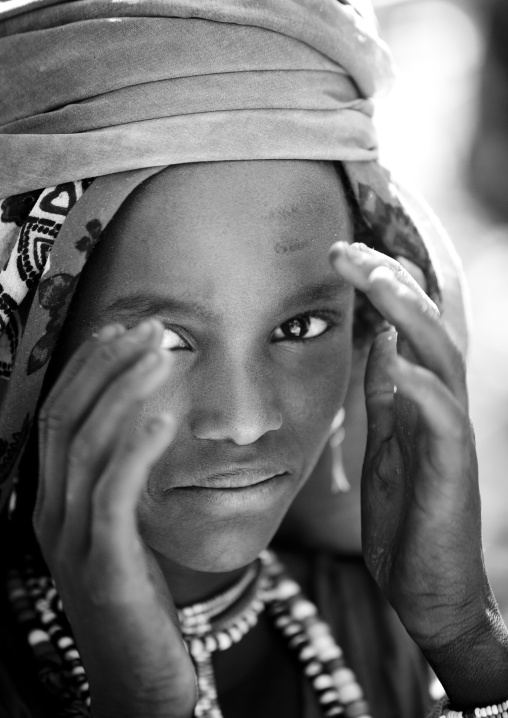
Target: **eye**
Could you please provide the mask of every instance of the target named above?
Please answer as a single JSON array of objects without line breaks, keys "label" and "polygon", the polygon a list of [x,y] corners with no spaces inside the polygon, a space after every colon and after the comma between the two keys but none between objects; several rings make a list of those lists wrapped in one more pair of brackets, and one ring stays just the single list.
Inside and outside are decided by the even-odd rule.
[{"label": "eye", "polygon": [[275,341],[292,340],[306,340],[319,337],[325,333],[331,326],[330,322],[323,318],[313,315],[302,315],[290,319],[279,326],[274,332],[273,337]]},{"label": "eye", "polygon": [[171,329],[165,328],[163,332],[163,335],[161,343],[161,348],[165,349],[169,351],[183,349],[190,349],[189,344],[177,333]]}]

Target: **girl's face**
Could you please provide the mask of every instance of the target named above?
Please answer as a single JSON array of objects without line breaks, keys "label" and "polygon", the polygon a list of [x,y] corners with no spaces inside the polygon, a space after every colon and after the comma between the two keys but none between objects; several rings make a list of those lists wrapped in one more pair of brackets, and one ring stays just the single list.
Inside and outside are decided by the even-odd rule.
[{"label": "girl's face", "polygon": [[178,419],[178,435],[151,473],[139,507],[140,532],[148,545],[172,563],[203,571],[227,571],[251,562],[269,542],[296,494],[310,474],[325,445],[334,415],[342,405],[349,377],[352,347],[353,289],[331,269],[327,256],[331,244],[340,239],[352,242],[352,226],[341,182],[332,164],[297,161],[255,161],[183,165],[163,171],[135,193],[112,222],[86,266],[62,348],[66,357],[93,331],[110,322],[120,322],[129,327],[148,317],[156,317],[166,326],[164,344],[175,357],[174,375],[143,409],[142,417],[168,410]]}]

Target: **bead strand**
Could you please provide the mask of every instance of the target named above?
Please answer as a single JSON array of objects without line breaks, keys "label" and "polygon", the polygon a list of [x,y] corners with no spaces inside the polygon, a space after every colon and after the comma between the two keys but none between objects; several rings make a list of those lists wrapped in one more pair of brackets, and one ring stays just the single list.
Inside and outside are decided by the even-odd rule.
[{"label": "bead strand", "polygon": [[500,718],[508,718],[508,700],[501,703],[484,707],[480,707],[467,711],[455,711],[447,708],[441,718],[486,718],[492,716],[500,716]]},{"label": "bead strand", "polygon": [[276,600],[274,604],[274,613],[280,615],[276,625],[288,639],[290,648],[296,643],[301,645],[298,656],[302,663],[307,663],[304,671],[311,681],[325,716],[344,715],[345,718],[370,718],[368,705],[363,696],[363,692],[353,672],[346,666],[341,648],[336,643],[327,624],[319,618],[316,606],[305,598],[298,584],[286,575],[282,566],[272,554],[266,552],[263,556],[270,566],[270,573],[277,578]]}]

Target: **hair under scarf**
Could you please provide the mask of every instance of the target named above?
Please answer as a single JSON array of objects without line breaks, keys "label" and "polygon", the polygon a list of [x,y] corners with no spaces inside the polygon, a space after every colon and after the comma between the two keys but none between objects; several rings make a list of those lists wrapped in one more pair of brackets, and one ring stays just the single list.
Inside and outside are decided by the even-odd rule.
[{"label": "hair under scarf", "polygon": [[153,0],[7,0],[0,4],[0,132],[2,218],[0,225],[0,444],[0,508],[8,499],[20,457],[31,429],[44,376],[83,266],[102,232],[126,198],[145,180],[172,164],[228,160],[293,159],[341,161],[364,225],[363,241],[392,256],[403,255],[424,271],[430,296],[439,303],[439,286],[424,242],[398,188],[377,162],[377,142],[372,119],[372,97],[391,83],[391,63],[386,47],[378,38],[370,10],[363,0]]}]

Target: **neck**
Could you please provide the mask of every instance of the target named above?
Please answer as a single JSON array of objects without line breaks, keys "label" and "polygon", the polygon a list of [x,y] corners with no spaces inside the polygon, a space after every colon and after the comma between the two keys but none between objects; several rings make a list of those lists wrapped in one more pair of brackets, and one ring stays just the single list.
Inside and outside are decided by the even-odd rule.
[{"label": "neck", "polygon": [[174,602],[177,607],[185,606],[206,600],[226,590],[240,579],[248,568],[248,565],[228,572],[214,573],[197,571],[180,565],[157,553],[156,558]]}]

